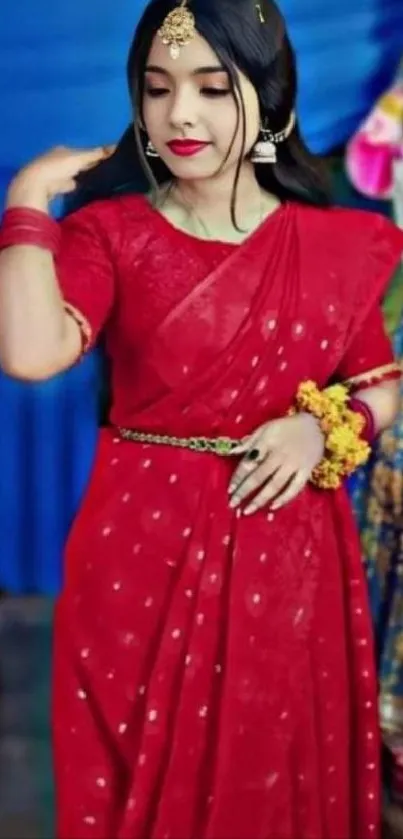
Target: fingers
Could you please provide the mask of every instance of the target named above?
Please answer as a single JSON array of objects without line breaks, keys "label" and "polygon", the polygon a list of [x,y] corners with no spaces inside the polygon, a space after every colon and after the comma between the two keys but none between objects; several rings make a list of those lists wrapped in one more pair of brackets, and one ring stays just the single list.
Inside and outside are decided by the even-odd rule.
[{"label": "fingers", "polygon": [[241,455],[248,452],[252,448],[254,441],[258,439],[259,433],[258,431],[253,434],[249,435],[242,440],[237,446],[233,448],[231,454],[236,456],[237,455]]},{"label": "fingers", "polygon": [[74,192],[77,186],[76,181],[72,178],[57,181],[52,185],[54,194],[58,194],[62,195],[67,194],[71,192]]},{"label": "fingers", "polygon": [[[229,489],[230,500],[229,506],[236,509],[247,497],[252,496],[244,512],[247,516],[267,505],[273,510],[277,510],[295,498],[305,486],[311,474],[311,468],[315,463],[310,447],[304,449],[305,429],[295,423],[291,429],[291,418],[275,420],[261,427],[248,437],[244,438],[232,454],[245,454],[232,477]],[[309,445],[311,442],[307,433]],[[298,433],[300,438],[298,447]]]},{"label": "fingers", "polygon": [[271,505],[271,510],[276,511],[292,501],[299,495],[306,485],[309,479],[301,472],[297,472],[292,479],[282,492],[276,498]]},{"label": "fingers", "polygon": [[[245,456],[240,463],[233,475],[229,489],[230,495],[234,492],[237,486],[245,480],[250,474],[266,457],[272,444],[272,437],[268,432],[267,427],[258,429],[252,434],[244,438],[237,448],[232,450],[232,455],[245,454]],[[253,452],[258,452],[257,456],[252,458],[248,456]]]},{"label": "fingers", "polygon": [[238,469],[231,484],[229,491],[232,496],[230,502],[230,508],[236,508],[246,498],[257,491],[261,485],[265,483],[270,479],[276,483],[277,474],[283,465],[283,456],[279,454],[273,454],[265,458],[263,462],[256,466],[256,462],[244,461]]},{"label": "fingers", "polygon": [[244,511],[244,515],[250,515],[265,506],[269,505],[273,498],[279,495],[290,482],[290,474],[288,466],[282,466],[265,484],[262,489]]},{"label": "fingers", "polygon": [[116,145],[110,145],[96,148],[84,153],[80,153],[81,160],[80,171],[86,171],[92,169],[104,160],[106,160],[116,151]]},{"label": "fingers", "polygon": [[109,157],[113,154],[116,149],[116,144],[105,145],[96,147],[91,149],[79,151],[78,153],[82,158],[88,162],[93,162],[100,159]]},{"label": "fingers", "polygon": [[[235,471],[232,477],[229,489],[229,494],[232,495],[237,489],[259,466],[262,461],[261,458],[251,460],[249,457],[244,457]],[[263,458],[264,460],[264,453]]]},{"label": "fingers", "polygon": [[251,434],[243,438],[238,445],[232,451],[232,455],[241,455],[250,451],[255,446],[259,448],[262,452],[262,454],[267,454],[271,446],[275,444],[278,437],[279,421],[275,420],[257,429]]},{"label": "fingers", "polygon": [[107,158],[113,155],[116,150],[117,146],[117,144],[110,144],[102,147],[103,152],[103,156]]}]

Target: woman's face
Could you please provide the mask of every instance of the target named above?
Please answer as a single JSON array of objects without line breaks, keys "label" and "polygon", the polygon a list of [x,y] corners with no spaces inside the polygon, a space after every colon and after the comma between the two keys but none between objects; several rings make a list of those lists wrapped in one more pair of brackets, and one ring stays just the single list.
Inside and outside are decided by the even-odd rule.
[{"label": "woman's face", "polygon": [[[174,60],[158,35],[154,38],[146,66],[143,106],[143,117],[147,133],[157,152],[174,176],[179,179],[202,179],[209,178],[236,165],[243,150],[242,135],[242,113],[238,116],[236,104],[228,75],[208,43],[198,33],[189,45],[181,49],[179,58]],[[255,142],[259,132],[260,119],[258,98],[254,88],[246,77],[238,73],[240,87],[245,106],[246,122],[245,155],[249,152]],[[226,158],[233,142],[230,156]]]}]

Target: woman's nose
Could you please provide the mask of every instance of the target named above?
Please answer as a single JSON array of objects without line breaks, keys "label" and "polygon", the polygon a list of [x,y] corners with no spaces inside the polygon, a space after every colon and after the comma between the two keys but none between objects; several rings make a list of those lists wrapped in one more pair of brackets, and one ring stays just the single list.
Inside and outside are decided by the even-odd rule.
[{"label": "woman's nose", "polygon": [[196,113],[196,104],[193,97],[190,93],[183,90],[176,93],[175,97],[172,103],[170,114],[170,120],[171,124],[174,128],[181,129],[185,127],[191,127],[196,124],[197,120]]}]

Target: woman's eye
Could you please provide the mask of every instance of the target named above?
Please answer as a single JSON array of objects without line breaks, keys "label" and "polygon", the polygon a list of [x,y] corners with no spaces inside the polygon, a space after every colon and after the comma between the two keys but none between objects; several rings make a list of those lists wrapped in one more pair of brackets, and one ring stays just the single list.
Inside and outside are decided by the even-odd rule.
[{"label": "woman's eye", "polygon": [[164,88],[147,88],[145,92],[149,97],[153,98],[157,98],[165,95],[170,92],[169,91],[168,89]]},{"label": "woman's eye", "polygon": [[210,97],[223,97],[228,95],[231,93],[230,89],[224,88],[207,87],[203,87],[201,90],[202,95]]}]

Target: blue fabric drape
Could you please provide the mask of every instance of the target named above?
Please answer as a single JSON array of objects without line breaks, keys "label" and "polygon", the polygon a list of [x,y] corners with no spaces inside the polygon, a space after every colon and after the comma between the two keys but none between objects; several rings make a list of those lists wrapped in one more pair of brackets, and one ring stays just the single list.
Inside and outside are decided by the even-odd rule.
[{"label": "blue fabric drape", "polygon": [[[3,2],[0,7],[0,206],[10,178],[23,163],[54,144],[88,146],[115,141],[127,124],[131,112],[123,72],[131,35],[144,4],[134,0],[121,0],[118,7],[108,0],[19,0],[17,4]],[[14,592],[39,591],[54,593],[61,584],[61,547],[88,478],[95,447],[98,415],[99,356],[95,353],[73,370],[45,384],[30,386],[15,382],[0,374],[0,586]],[[297,50],[301,80],[300,110],[304,134],[312,148],[321,152],[345,140],[393,73],[402,44],[403,6],[401,0],[322,0],[280,0]]]},{"label": "blue fabric drape", "polygon": [[403,47],[403,0],[331,0],[278,0],[285,15],[297,53],[300,78],[300,96],[299,107],[303,130],[310,147],[316,152],[322,153],[346,142],[362,119],[368,112],[377,96],[387,87],[394,75]]},{"label": "blue fabric drape", "polygon": [[0,587],[11,593],[27,593],[38,592],[54,594],[59,591],[62,578],[62,551],[65,538],[87,483],[94,455],[98,430],[100,386],[102,368],[100,354],[96,352],[70,371],[43,384],[25,385],[0,375],[1,432],[0,437]]},{"label": "blue fabric drape", "polygon": [[[29,159],[56,144],[86,147],[114,141],[127,125],[130,111],[124,76],[126,55],[134,27],[141,10],[141,4],[124,2],[118,8],[105,0],[63,3],[58,0],[19,0],[18,4],[1,4],[0,12],[0,205],[8,182],[18,168]],[[101,361],[99,353],[94,353],[72,370],[46,383],[27,385],[13,381],[0,373],[0,587],[14,593],[38,591],[53,594],[60,589],[62,577],[62,548],[69,527],[87,482],[94,454],[98,428]]]}]

